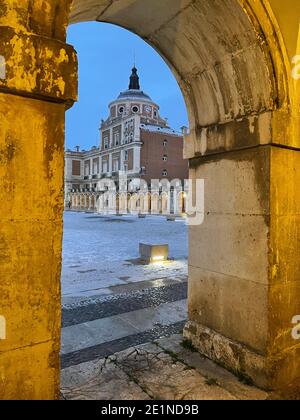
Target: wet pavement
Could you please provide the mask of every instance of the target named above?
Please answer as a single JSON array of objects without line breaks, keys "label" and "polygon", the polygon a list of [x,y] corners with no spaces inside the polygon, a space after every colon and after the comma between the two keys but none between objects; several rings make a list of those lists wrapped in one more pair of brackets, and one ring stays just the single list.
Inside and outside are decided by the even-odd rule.
[{"label": "wet pavement", "polygon": [[[122,286],[124,286],[124,292],[128,291],[127,286],[133,287],[134,283],[139,283],[138,289],[143,281],[153,281],[183,278],[187,278],[188,234],[185,219],[179,219],[175,222],[167,222],[166,217],[152,216],[142,219],[133,216],[113,217],[103,217],[91,214],[67,212],[64,217],[63,263],[62,276],[63,306],[80,304],[86,300],[105,295],[109,296],[117,292],[116,286],[119,286],[118,293],[122,293]],[[171,261],[164,263],[157,263],[149,265],[141,264],[139,260],[139,242],[162,243],[169,243]]]},{"label": "wet pavement", "polygon": [[112,295],[99,297],[84,301],[79,305],[72,305],[63,308],[62,321],[62,368],[67,367],[102,357],[106,357],[114,353],[149,341],[181,332],[187,319],[187,281],[182,279],[172,280],[168,279],[141,283],[138,289],[139,283],[135,283],[135,289],[127,292],[116,293]]},{"label": "wet pavement", "polygon": [[[120,220],[84,214],[68,213],[65,217],[64,246],[64,262],[62,279],[63,301],[61,366],[62,399],[73,400],[263,400],[268,397],[266,393],[241,382],[233,375],[202,356],[183,340],[182,332],[187,319],[187,228],[183,220],[169,223],[162,217],[151,217],[142,220],[132,217]],[[172,260],[164,264],[143,265],[138,259],[138,244],[143,241],[158,243],[169,242]]]},{"label": "wet pavement", "polygon": [[[186,258],[187,248],[187,228],[183,220],[169,223],[162,217],[150,217],[142,220],[131,216],[121,221],[115,217],[101,217],[88,214],[66,213],[65,218],[63,274],[62,279],[63,298],[62,335],[62,368],[64,369],[110,356],[127,348],[182,332],[187,318],[187,262]],[[152,242],[169,242],[172,260],[164,263],[145,265],[138,258],[139,241],[145,241],[145,231]],[[124,249],[123,235],[127,235],[125,251]],[[122,225],[122,229],[114,230],[116,225]]]}]

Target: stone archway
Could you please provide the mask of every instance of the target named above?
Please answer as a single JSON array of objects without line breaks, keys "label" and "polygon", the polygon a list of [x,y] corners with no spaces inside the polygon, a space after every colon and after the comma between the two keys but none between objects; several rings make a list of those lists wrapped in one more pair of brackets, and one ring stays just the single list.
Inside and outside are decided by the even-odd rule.
[{"label": "stone archway", "polygon": [[[135,32],[152,45],[166,60],[177,78],[187,103],[190,121],[190,132],[186,137],[185,155],[190,159],[191,177],[206,179],[206,211],[204,225],[190,227],[190,250],[189,321],[185,333],[204,354],[265,387],[281,388],[300,377],[300,343],[292,339],[292,318],[300,312],[299,217],[300,202],[296,191],[300,181],[299,83],[292,79],[291,59],[297,52],[300,8],[298,0],[254,0],[119,0],[74,0],[70,22],[94,20],[114,23]],[[60,278],[63,195],[63,149],[65,108],[76,100],[76,55],[73,49],[65,44],[65,30],[69,20],[70,0],[43,0],[32,3],[26,0],[21,6],[13,0],[2,0],[0,17],[0,53],[5,59],[5,77],[0,77],[0,195],[11,196],[11,200],[2,200],[1,248],[0,285],[1,296],[0,315],[6,318],[7,340],[0,342],[0,363],[2,370],[0,393],[4,398],[55,398],[59,391]],[[42,205],[33,207],[33,194]]]}]

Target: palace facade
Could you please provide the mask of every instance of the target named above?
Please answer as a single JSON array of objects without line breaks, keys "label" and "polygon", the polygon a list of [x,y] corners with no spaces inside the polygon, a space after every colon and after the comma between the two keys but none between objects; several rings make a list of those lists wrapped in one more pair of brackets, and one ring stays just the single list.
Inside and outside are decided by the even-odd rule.
[{"label": "palace facade", "polygon": [[159,106],[145,93],[140,88],[139,76],[136,67],[133,67],[128,90],[120,93],[116,100],[109,104],[109,115],[106,121],[102,120],[100,130],[101,134],[100,147],[93,147],[90,151],[81,150],[79,146],[74,150],[66,150],[65,155],[65,198],[67,207],[94,208],[96,198],[90,199],[85,197],[78,205],[78,196],[74,203],[74,195],[83,194],[95,195],[101,193],[99,189],[99,180],[113,180],[118,190],[120,173],[125,174],[129,182],[135,179],[143,179],[150,187],[152,179],[184,180],[188,178],[188,161],[183,159],[183,134],[169,127],[167,120],[161,117],[159,111]]}]

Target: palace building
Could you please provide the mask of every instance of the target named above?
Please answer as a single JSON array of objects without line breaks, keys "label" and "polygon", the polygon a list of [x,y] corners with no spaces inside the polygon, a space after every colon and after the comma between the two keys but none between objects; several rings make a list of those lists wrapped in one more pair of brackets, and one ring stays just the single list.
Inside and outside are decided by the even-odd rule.
[{"label": "palace building", "polygon": [[143,179],[150,185],[153,179],[183,180],[188,178],[188,161],[183,159],[183,134],[177,132],[168,126],[168,121],[160,116],[159,107],[148,95],[141,90],[137,69],[134,67],[131,74],[129,88],[118,96],[109,106],[109,115],[107,119],[102,121],[100,129],[101,135],[100,146],[87,151],[81,150],[79,146],[73,151],[69,150],[65,151],[65,184],[66,204],[70,203],[70,195],[76,193],[96,193],[99,181],[105,179],[115,180],[117,187],[120,173],[126,174],[129,181],[136,178]]}]

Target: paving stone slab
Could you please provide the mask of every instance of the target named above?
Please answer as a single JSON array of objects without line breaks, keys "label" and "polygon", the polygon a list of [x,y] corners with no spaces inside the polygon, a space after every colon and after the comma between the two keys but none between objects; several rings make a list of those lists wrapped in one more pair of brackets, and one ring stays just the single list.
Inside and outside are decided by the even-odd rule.
[{"label": "paving stone slab", "polygon": [[65,400],[121,400],[149,400],[150,398],[144,391],[127,376],[125,372],[112,363],[107,363],[107,361],[102,360],[96,363],[91,362],[78,366],[70,368],[63,372],[62,378],[62,395]]},{"label": "paving stone slab", "polygon": [[239,399],[248,400],[264,400],[268,398],[268,393],[243,383],[234,375],[227,370],[214,363],[214,362],[201,355],[197,352],[192,351],[183,346],[184,341],[182,335],[177,334],[171,337],[157,340],[155,342],[159,347],[167,351],[170,351],[177,355],[178,359],[182,360],[187,365],[194,368],[211,382],[216,382],[221,386]]},{"label": "paving stone slab", "polygon": [[182,335],[176,335],[166,339],[161,339],[154,342],[133,347],[103,359],[68,368],[62,371],[62,397],[66,399],[107,400],[195,400],[264,400],[269,396],[263,391],[243,384],[233,375],[190,349],[182,347]]}]

